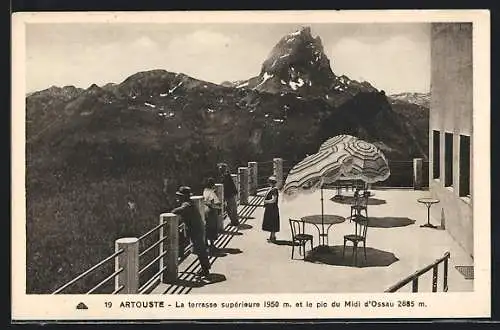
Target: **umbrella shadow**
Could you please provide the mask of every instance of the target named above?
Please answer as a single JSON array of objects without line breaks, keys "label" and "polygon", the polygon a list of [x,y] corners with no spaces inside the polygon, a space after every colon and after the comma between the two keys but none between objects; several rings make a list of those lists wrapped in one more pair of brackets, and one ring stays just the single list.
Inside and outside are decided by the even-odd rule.
[{"label": "umbrella shadow", "polygon": [[342,255],[344,250],[342,245],[338,245],[336,246],[329,246],[328,249],[318,249],[317,247],[307,253],[305,261],[316,263],[326,264],[334,266],[341,266],[362,268],[371,267],[387,267],[399,260],[393,253],[369,247],[366,248],[366,260],[363,252],[363,248],[358,246],[357,265],[354,264],[353,251],[353,246],[347,246],[345,250],[345,256]]},{"label": "umbrella shadow", "polygon": [[406,217],[369,217],[368,227],[379,228],[384,228],[403,227],[411,225],[415,223],[417,221]]},{"label": "umbrella shadow", "polygon": [[[352,205],[356,202],[353,196],[348,196],[336,195],[329,199],[330,200],[337,203],[342,204]],[[369,199],[368,197],[367,205],[382,205],[388,203],[385,201],[387,200],[370,197]]]}]

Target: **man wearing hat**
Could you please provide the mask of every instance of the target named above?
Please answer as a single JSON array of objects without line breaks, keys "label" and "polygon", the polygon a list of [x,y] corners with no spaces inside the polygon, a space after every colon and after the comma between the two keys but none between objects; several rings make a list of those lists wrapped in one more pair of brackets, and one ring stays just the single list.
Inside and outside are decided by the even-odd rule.
[{"label": "man wearing hat", "polygon": [[237,211],[237,203],[236,199],[238,192],[230,173],[228,165],[224,163],[219,163],[218,166],[220,176],[223,184],[224,200],[226,203],[227,213],[230,220],[230,225],[235,226],[239,226],[239,221]]},{"label": "man wearing hat", "polygon": [[176,193],[177,197],[177,202],[180,203],[180,206],[172,210],[172,212],[181,216],[181,220],[185,223],[187,234],[193,244],[194,253],[197,254],[202,269],[200,275],[205,276],[209,275],[210,266],[207,249],[204,238],[205,226],[198,209],[193,203],[190,198],[192,194],[190,187],[185,186],[181,186]]}]

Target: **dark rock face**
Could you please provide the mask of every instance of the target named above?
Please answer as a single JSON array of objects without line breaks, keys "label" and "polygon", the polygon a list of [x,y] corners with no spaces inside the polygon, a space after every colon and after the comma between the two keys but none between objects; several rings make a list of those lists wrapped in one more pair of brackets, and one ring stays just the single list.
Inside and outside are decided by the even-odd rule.
[{"label": "dark rock face", "polygon": [[[184,74],[158,70],[136,73],[119,84],[93,85],[84,90],[71,86],[51,88],[30,94],[26,99],[27,141],[26,146],[27,176],[28,292],[49,292],[109,254],[116,238],[145,232],[157,223],[157,215],[172,207],[172,197],[179,184],[191,185],[195,192],[201,192],[202,182],[208,176],[216,176],[215,163],[222,161],[229,163],[233,170],[249,161],[268,161],[275,157],[283,157],[290,166],[308,154],[316,152],[325,139],[338,134],[353,134],[379,145],[390,160],[409,160],[416,156],[427,158],[428,110],[403,101],[392,105],[386,96],[367,83],[335,75],[325,54],[319,37],[314,38],[307,27],[280,39],[263,65],[259,75],[246,81],[229,82],[219,85],[195,79]],[[127,203],[132,199],[136,208],[131,214]]]},{"label": "dark rock face", "polygon": [[336,76],[332,70],[330,61],[325,54],[321,40],[319,36],[314,38],[309,27],[305,27],[300,30],[283,37],[275,46],[263,64],[259,76],[252,78],[245,82],[241,82],[237,87],[254,89],[258,91],[284,95],[290,93],[299,97],[324,99],[330,105],[337,106],[344,102],[347,98],[361,92],[376,92],[376,89],[366,82],[360,83],[345,76]]}]

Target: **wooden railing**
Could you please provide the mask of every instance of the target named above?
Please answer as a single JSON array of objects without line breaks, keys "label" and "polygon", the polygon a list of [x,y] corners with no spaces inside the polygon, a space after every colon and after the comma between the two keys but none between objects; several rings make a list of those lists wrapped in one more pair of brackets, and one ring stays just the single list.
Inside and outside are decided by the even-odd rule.
[{"label": "wooden railing", "polygon": [[413,274],[405,278],[389,288],[385,292],[393,293],[397,291],[411,282],[412,284],[412,292],[418,292],[419,284],[419,277],[423,275],[432,269],[432,292],[437,292],[438,276],[438,270],[439,264],[443,263],[443,292],[448,292],[448,262],[450,257],[450,253],[446,252],[443,257],[437,260],[431,264],[419,270]]}]

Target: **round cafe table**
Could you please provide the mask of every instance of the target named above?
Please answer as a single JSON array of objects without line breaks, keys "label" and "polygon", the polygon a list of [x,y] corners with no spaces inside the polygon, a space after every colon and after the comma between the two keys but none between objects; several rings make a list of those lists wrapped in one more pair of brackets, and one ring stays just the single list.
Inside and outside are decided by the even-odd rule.
[{"label": "round cafe table", "polygon": [[[328,246],[328,230],[335,224],[343,223],[346,219],[344,217],[337,215],[323,214],[325,215],[311,215],[300,218],[303,222],[314,225],[317,229],[319,234],[319,246]],[[325,232],[325,225],[327,228]],[[323,221],[322,219],[323,216]],[[321,230],[320,228],[321,225]]]},{"label": "round cafe table", "polygon": [[421,198],[417,200],[418,202],[426,205],[427,209],[427,223],[420,226],[421,227],[434,228],[434,229],[438,227],[436,226],[431,224],[430,221],[430,209],[432,205],[440,202],[440,200],[439,199],[429,198]]}]

